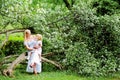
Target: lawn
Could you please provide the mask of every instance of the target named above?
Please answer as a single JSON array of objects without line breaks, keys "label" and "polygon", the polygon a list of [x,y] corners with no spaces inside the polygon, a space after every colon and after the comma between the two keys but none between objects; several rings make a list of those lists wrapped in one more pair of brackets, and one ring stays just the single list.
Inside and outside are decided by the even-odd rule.
[{"label": "lawn", "polygon": [[54,71],[50,72],[43,72],[37,75],[31,74],[29,74],[25,72],[22,73],[17,71],[16,73],[15,71],[15,77],[12,78],[8,77],[7,77],[0,75],[0,80],[120,80],[120,76],[119,78],[118,73],[116,76],[112,77],[83,77],[72,74],[69,74],[63,71],[59,71],[53,72]]}]

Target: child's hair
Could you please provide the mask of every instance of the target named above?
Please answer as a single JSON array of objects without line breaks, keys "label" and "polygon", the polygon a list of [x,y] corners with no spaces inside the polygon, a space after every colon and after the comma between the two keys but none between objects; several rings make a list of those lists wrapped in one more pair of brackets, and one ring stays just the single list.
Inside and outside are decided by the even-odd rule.
[{"label": "child's hair", "polygon": [[37,40],[42,40],[42,35],[40,34],[36,34],[36,37],[39,39]]}]

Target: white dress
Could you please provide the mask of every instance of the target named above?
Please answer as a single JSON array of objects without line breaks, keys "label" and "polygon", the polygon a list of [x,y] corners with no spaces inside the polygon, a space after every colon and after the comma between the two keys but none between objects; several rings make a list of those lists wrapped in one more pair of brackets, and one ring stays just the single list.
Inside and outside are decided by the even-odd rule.
[{"label": "white dress", "polygon": [[[26,71],[29,72],[33,72],[33,68],[30,67],[30,65],[36,63],[36,69],[37,73],[40,73],[41,71],[41,58],[39,57],[39,53],[41,56],[42,48],[39,48],[31,51],[32,53],[28,61],[28,63]],[[37,45],[42,43],[38,41],[35,41],[37,42],[33,44],[36,45],[37,43]],[[32,43],[32,42],[31,41],[31,43]]]},{"label": "white dress", "polygon": [[[32,40],[30,41],[24,41],[24,45],[26,45],[30,47],[31,48],[33,48],[36,43],[36,40]],[[28,50],[27,53],[28,53],[27,58],[27,60],[29,60],[31,52],[33,52],[33,50]]]}]

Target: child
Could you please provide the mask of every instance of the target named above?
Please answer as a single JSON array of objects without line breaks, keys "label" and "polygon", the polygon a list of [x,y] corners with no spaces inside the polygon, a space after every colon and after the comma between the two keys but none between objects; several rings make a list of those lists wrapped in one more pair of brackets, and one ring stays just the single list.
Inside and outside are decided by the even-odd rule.
[{"label": "child", "polygon": [[34,46],[38,48],[34,51],[36,51],[36,54],[37,52],[39,56],[41,59],[42,47],[42,35],[41,34],[37,34],[36,36],[37,40],[37,44],[38,45]]},{"label": "child", "polygon": [[34,47],[34,52],[32,53],[30,58],[31,62],[30,67],[33,68],[34,73],[37,74],[37,72],[40,73],[41,71],[41,61],[40,63],[41,59],[42,47],[42,35],[38,34],[36,36],[36,41],[37,39],[36,44]]}]

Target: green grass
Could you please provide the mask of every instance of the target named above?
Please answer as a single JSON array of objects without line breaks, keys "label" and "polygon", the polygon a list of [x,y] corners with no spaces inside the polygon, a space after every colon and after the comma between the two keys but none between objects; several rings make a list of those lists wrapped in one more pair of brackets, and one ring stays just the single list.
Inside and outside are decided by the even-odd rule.
[{"label": "green grass", "polygon": [[43,72],[37,75],[31,74],[25,73],[27,72],[22,72],[22,73],[18,71],[16,72],[15,73],[15,77],[12,78],[3,76],[0,75],[0,80],[120,80],[120,77],[118,77],[119,74],[113,77],[82,77],[72,74],[68,74],[65,72],[60,71],[52,72]]},{"label": "green grass", "polygon": [[53,70],[51,71],[44,71],[43,69],[43,72],[37,75],[31,74],[33,73],[28,73],[25,71],[26,65],[27,64],[21,65],[22,64],[18,65],[14,71],[14,76],[16,77],[7,77],[0,75],[0,80],[120,80],[120,73],[116,73],[111,76],[105,77],[90,77],[80,76],[73,73],[69,73],[65,71],[56,71],[58,70],[54,71]]}]

